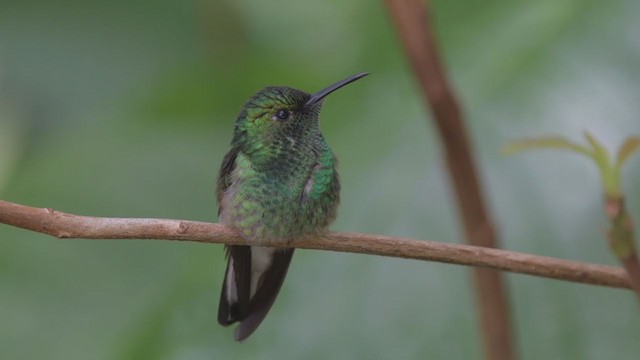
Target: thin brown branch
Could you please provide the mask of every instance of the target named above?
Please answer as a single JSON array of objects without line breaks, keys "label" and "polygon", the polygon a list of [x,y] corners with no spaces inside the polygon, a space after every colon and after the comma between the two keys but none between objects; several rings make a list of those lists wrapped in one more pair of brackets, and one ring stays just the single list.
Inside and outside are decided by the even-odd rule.
[{"label": "thin brown branch", "polygon": [[593,264],[482,247],[367,234],[347,233],[331,233],[297,240],[292,243],[284,243],[276,241],[264,242],[253,242],[242,239],[229,227],[219,224],[183,220],[161,219],[115,218],[80,216],[61,212],[47,208],[36,208],[0,200],[0,223],[6,224],[60,238],[105,239],[154,239],[188,241],[207,243],[256,245],[278,247],[290,247],[367,254],[438,262],[487,268],[580,283],[628,289],[630,285],[629,279],[622,268]]},{"label": "thin brown branch", "polygon": [[[482,189],[472,155],[471,146],[457,102],[439,58],[435,37],[432,32],[427,5],[421,0],[385,0],[393,19],[406,53],[432,112],[434,121],[444,145],[449,173],[454,186],[459,212],[463,222],[465,235],[468,243],[478,246],[498,248],[498,240],[482,195]],[[481,316],[481,323],[485,355],[485,359],[504,360],[516,358],[507,294],[500,273],[492,270],[478,268],[474,270],[478,305]]]},{"label": "thin brown branch", "polygon": [[610,225],[607,234],[609,245],[613,253],[617,256],[629,275],[632,286],[640,302],[640,262],[637,252],[635,242],[635,237],[633,220],[626,207],[624,197],[617,194],[610,194],[605,196],[605,212],[610,221]]}]

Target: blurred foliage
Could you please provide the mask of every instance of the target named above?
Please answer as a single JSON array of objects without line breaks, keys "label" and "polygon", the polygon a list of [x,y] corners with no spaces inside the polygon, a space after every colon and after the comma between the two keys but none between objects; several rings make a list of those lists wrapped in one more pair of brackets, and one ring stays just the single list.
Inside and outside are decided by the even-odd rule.
[{"label": "blurred foliage", "polygon": [[[461,239],[436,136],[425,119],[427,115],[381,2],[221,1],[84,1],[4,0],[0,4],[0,196],[7,200],[89,215],[179,218],[215,220],[214,182],[220,162],[229,144],[234,118],[243,102],[264,85],[286,85],[313,91],[354,72],[369,71],[372,76],[330,97],[322,114],[322,129],[339,157],[343,186],[341,211],[334,229],[406,236],[453,242]],[[465,267],[325,252],[299,251],[277,304],[256,335],[244,344],[233,343],[231,329],[219,328],[215,319],[224,264],[221,246],[149,241],[61,241],[0,225],[0,359],[277,359],[425,358],[481,358],[474,302]],[[640,3],[631,0],[451,1],[431,1],[440,43],[464,108],[504,246],[512,250],[615,265],[615,261],[600,238],[603,225],[598,175],[588,162],[570,162],[555,154],[503,159],[499,147],[510,139],[551,133],[569,137],[589,128],[608,148],[639,132]],[[520,351],[525,359],[636,359],[640,353],[638,304],[629,292],[509,274]],[[630,213],[640,215],[639,162],[629,162],[625,172]]]},{"label": "blurred foliage", "polygon": [[603,193],[609,198],[618,198],[622,197],[621,174],[623,165],[634,152],[640,148],[640,137],[630,137],[624,140],[623,144],[619,148],[614,160],[608,149],[602,145],[591,133],[585,130],[584,135],[589,145],[589,147],[574,143],[566,138],[555,136],[550,136],[513,141],[506,145],[503,151],[506,155],[510,155],[529,150],[554,149],[566,150],[583,155],[591,159],[597,166],[601,176],[603,185]]},{"label": "blurred foliage", "polygon": [[[612,252],[626,265],[625,261],[632,260],[636,265],[638,262],[636,252],[633,221],[624,204],[624,196],[622,192],[621,175],[622,167],[626,161],[640,146],[640,137],[628,137],[619,148],[614,160],[609,150],[597,139],[586,130],[584,135],[589,146],[574,143],[566,138],[555,136],[544,137],[513,141],[504,148],[503,152],[509,155],[529,150],[556,149],[567,150],[585,156],[590,159],[597,165],[603,185],[602,193],[604,201],[604,211],[610,221],[610,226],[607,231],[607,235]],[[636,271],[625,266],[632,280]]]}]

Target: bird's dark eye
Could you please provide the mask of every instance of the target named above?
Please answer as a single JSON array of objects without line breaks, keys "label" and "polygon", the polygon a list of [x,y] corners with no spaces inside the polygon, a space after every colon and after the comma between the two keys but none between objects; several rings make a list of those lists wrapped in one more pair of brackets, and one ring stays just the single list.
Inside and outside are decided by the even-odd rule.
[{"label": "bird's dark eye", "polygon": [[290,117],[290,113],[289,111],[285,109],[282,109],[277,111],[275,116],[279,119],[281,120],[285,120],[289,118]]}]

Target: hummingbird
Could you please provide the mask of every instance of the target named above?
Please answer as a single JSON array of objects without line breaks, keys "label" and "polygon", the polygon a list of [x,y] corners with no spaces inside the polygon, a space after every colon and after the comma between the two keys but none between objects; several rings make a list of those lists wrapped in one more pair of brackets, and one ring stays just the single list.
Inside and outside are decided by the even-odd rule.
[{"label": "hummingbird", "polygon": [[[230,226],[243,238],[258,241],[279,241],[290,243],[302,237],[323,232],[336,217],[340,186],[336,165],[337,159],[322,134],[319,125],[319,114],[326,96],[348,84],[364,77],[369,73],[358,73],[312,94],[289,87],[271,85],[259,91],[244,104],[236,120],[230,149],[223,159],[217,182],[218,215],[220,223]],[[263,321],[279,293],[290,264],[295,249],[237,245],[225,246],[227,265],[220,297],[218,321],[223,327],[240,322],[234,333],[235,340],[242,341],[251,335]]]}]

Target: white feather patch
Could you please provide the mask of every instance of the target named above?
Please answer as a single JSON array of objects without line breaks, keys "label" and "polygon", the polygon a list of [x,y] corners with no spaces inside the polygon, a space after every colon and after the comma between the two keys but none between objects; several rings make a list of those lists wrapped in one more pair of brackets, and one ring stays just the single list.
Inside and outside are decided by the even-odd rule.
[{"label": "white feather patch", "polygon": [[229,257],[229,265],[228,263],[229,268],[227,274],[226,284],[227,284],[226,290],[227,300],[229,304],[233,304],[237,302],[237,286],[235,280],[235,270],[233,266],[234,262],[232,257]]},{"label": "white feather patch", "polygon": [[321,169],[321,165],[320,164],[316,164],[312,170],[311,174],[309,178],[305,184],[303,191],[303,195],[302,199],[305,201],[308,200],[314,185],[314,177],[319,170]]},{"label": "white feather patch", "polygon": [[277,248],[251,246],[251,257],[252,255],[251,264],[251,282],[250,295],[252,298],[257,289],[258,282],[261,277],[271,264],[273,257],[273,255]]}]

